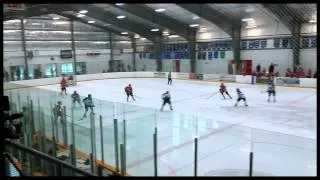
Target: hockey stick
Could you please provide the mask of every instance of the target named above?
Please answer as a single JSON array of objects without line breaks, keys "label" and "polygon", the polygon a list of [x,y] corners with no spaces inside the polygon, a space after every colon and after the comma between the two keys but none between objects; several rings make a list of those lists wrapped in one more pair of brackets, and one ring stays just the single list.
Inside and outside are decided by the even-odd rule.
[{"label": "hockey stick", "polygon": [[139,99],[143,99],[141,97],[134,95],[134,97],[135,97]]},{"label": "hockey stick", "polygon": [[219,93],[220,92],[217,92],[215,93],[210,96],[205,98],[205,99],[209,99]]}]

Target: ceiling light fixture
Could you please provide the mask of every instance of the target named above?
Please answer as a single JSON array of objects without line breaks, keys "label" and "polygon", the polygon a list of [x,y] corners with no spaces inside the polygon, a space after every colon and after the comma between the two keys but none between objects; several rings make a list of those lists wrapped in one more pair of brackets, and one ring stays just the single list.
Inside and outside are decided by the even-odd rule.
[{"label": "ceiling light fixture", "polygon": [[122,35],[128,35],[128,32],[121,32]]},{"label": "ceiling light fixture", "polygon": [[246,18],[242,19],[243,22],[254,21],[254,19],[252,18]]},{"label": "ceiling light fixture", "polygon": [[87,22],[91,24],[94,23],[96,22],[91,20]]},{"label": "ceiling light fixture", "polygon": [[123,3],[115,3],[115,5],[119,6],[123,6],[125,4]]},{"label": "ceiling light fixture", "polygon": [[312,20],[310,20],[309,23],[316,23],[318,21],[314,19]]},{"label": "ceiling light fixture", "polygon": [[32,23],[32,25],[41,25],[41,23]]},{"label": "ceiling light fixture", "polygon": [[53,20],[59,20],[61,18],[59,17],[54,17]]},{"label": "ceiling light fixture", "polygon": [[156,32],[160,30],[156,28],[155,29],[151,29],[152,32]]},{"label": "ceiling light fixture", "polygon": [[171,38],[176,38],[180,36],[177,35],[171,35],[167,37]]},{"label": "ceiling light fixture", "polygon": [[118,19],[123,19],[127,16],[121,15],[117,16]]},{"label": "ceiling light fixture", "polygon": [[258,27],[255,25],[252,26],[246,26],[247,29],[254,28]]},{"label": "ceiling light fixture", "polygon": [[169,36],[171,34],[167,33],[165,34],[161,34],[164,36]]},{"label": "ceiling light fixture", "polygon": [[195,16],[191,19],[195,20],[200,18],[201,17]]},{"label": "ceiling light fixture", "polygon": [[15,19],[13,20],[9,20],[4,22],[4,24],[11,23],[17,23],[21,21],[19,19]]},{"label": "ceiling light fixture", "polygon": [[87,16],[83,14],[79,14],[76,16],[80,18],[81,17]]},{"label": "ceiling light fixture", "polygon": [[89,11],[85,10],[82,10],[78,12],[81,14],[85,14]]},{"label": "ceiling light fixture", "polygon": [[54,22],[51,24],[58,25],[64,25],[69,23],[66,21],[57,21],[59,22]]},{"label": "ceiling light fixture", "polygon": [[146,38],[140,38],[140,40],[146,40]]},{"label": "ceiling light fixture", "polygon": [[166,11],[166,9],[160,8],[158,9],[156,9],[155,12],[162,12]]},{"label": "ceiling light fixture", "polygon": [[198,27],[200,25],[198,24],[191,24],[188,26],[193,27]]},{"label": "ceiling light fixture", "polygon": [[161,32],[164,34],[168,34],[170,32],[166,31]]}]

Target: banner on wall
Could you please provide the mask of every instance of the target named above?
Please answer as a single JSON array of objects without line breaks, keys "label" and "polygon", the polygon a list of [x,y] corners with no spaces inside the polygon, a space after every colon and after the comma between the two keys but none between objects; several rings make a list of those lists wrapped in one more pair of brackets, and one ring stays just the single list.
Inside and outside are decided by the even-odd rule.
[{"label": "banner on wall", "polygon": [[225,51],[220,51],[220,57],[221,59],[225,59]]},{"label": "banner on wall", "polygon": [[220,80],[223,81],[232,82],[236,82],[236,76],[232,75],[220,75]]},{"label": "banner on wall", "polygon": [[277,77],[276,80],[276,85],[286,85],[295,86],[299,86],[300,84],[300,79],[298,78],[293,78],[281,77]]},{"label": "banner on wall", "polygon": [[214,51],[213,55],[214,57],[214,59],[218,59],[218,51]]},{"label": "banner on wall", "polygon": [[256,79],[256,83],[269,84],[271,81],[272,80],[268,77],[261,77]]},{"label": "banner on wall", "polygon": [[154,77],[157,78],[166,78],[166,73],[164,72],[154,72]]}]

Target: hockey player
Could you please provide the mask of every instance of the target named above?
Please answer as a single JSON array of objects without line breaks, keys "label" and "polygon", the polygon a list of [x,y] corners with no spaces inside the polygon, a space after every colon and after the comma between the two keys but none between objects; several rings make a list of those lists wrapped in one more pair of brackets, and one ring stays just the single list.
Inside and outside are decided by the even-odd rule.
[{"label": "hockey player", "polygon": [[172,83],[171,72],[169,72],[168,77],[168,86],[169,84],[172,85]]},{"label": "hockey player", "polygon": [[133,95],[133,90],[131,86],[131,84],[129,84],[129,85],[125,87],[125,91],[127,96],[127,102],[129,101],[129,97],[130,95],[135,102],[135,99]]},{"label": "hockey player", "polygon": [[238,96],[238,98],[236,104],[234,106],[236,107],[237,106],[239,101],[243,100],[246,107],[247,106],[248,106],[246,102],[246,100],[245,96],[239,89],[239,88],[236,89]]},{"label": "hockey player", "polygon": [[95,114],[93,108],[94,106],[91,94],[87,94],[89,95],[87,97],[83,99],[83,102],[85,106],[85,114],[84,112],[83,118],[86,118],[87,117],[86,114],[88,111],[90,107],[91,113]]},{"label": "hockey player", "polygon": [[219,90],[224,99],[225,99],[224,93],[229,96],[230,99],[232,99],[232,98],[229,94],[227,90],[225,85],[223,84],[225,83],[221,83],[220,88],[220,90]]},{"label": "hockey player", "polygon": [[60,102],[59,100],[53,109],[54,116],[56,121],[58,121],[60,118],[61,123],[62,122],[63,108],[61,100]]},{"label": "hockey player", "polygon": [[275,86],[273,82],[270,82],[268,86],[267,93],[268,91],[268,102],[270,102],[270,96],[273,95],[273,102],[276,102],[276,95]]},{"label": "hockey player", "polygon": [[173,110],[171,102],[171,97],[169,93],[169,91],[167,91],[163,94],[162,95],[163,103],[161,108],[160,111],[163,111],[163,107],[166,106],[164,105],[168,103],[170,107],[170,110]]},{"label": "hockey player", "polygon": [[61,89],[61,94],[62,96],[64,91],[66,96],[67,95],[66,91],[67,83],[66,79],[63,77],[60,83]]},{"label": "hockey player", "polygon": [[78,91],[74,91],[72,95],[71,96],[73,105],[75,105],[75,101],[76,102],[82,107],[80,100],[80,95],[76,92]]}]

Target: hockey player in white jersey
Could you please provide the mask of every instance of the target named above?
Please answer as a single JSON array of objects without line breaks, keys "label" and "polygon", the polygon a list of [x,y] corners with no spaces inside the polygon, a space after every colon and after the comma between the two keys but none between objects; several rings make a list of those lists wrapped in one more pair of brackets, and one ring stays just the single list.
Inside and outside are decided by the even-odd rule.
[{"label": "hockey player in white jersey", "polygon": [[239,101],[243,100],[246,107],[247,106],[248,106],[246,102],[246,98],[244,94],[241,92],[239,88],[236,89],[238,96],[238,98],[236,104],[233,106],[237,107]]},{"label": "hockey player in white jersey", "polygon": [[163,111],[163,107],[166,106],[164,105],[168,103],[170,107],[170,110],[173,110],[171,102],[171,97],[169,91],[167,91],[163,94],[162,95],[163,103],[161,108],[160,111]]},{"label": "hockey player in white jersey", "polygon": [[270,102],[270,98],[272,94],[273,96],[273,102],[276,102],[276,93],[275,86],[273,82],[270,82],[267,89],[268,95],[268,102]]}]

